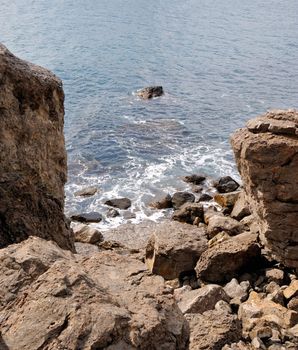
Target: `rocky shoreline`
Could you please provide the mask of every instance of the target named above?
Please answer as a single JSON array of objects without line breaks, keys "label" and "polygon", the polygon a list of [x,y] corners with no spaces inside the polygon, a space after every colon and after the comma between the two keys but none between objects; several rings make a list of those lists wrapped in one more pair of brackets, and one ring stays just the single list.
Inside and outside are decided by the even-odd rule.
[{"label": "rocky shoreline", "polygon": [[[0,349],[19,350],[64,349],[104,349],[117,350],[140,349],[148,350],[195,349],[226,350],[267,349],[271,350],[298,349],[298,177],[298,111],[271,111],[249,122],[232,136],[231,141],[243,185],[229,177],[220,178],[208,191],[204,185],[205,177],[199,174],[189,174],[183,179],[192,185],[192,191],[174,193],[151,204],[158,210],[173,208],[172,216],[162,223],[144,222],[138,225],[128,224],[102,233],[87,223],[103,219],[99,213],[88,213],[72,218],[83,222],[70,226],[64,215],[64,186],[66,179],[66,155],[63,132],[63,93],[61,81],[50,72],[16,58],[4,46],[0,45],[0,132],[1,136],[0,211]],[[105,204],[111,206],[110,215],[117,215],[117,210],[129,209],[130,201],[124,198],[113,198]],[[76,195],[92,195],[97,191],[94,187]]]}]

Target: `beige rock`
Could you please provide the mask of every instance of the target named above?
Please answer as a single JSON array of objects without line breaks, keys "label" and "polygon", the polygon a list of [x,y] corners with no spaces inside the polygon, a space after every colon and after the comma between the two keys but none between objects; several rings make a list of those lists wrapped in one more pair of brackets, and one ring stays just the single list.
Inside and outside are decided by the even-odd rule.
[{"label": "beige rock", "polygon": [[225,207],[233,207],[238,198],[241,193],[241,191],[233,191],[235,192],[224,193],[220,193],[215,195],[214,198],[215,202],[217,202],[220,206]]},{"label": "beige rock", "polygon": [[160,276],[150,276],[144,264],[137,260],[111,252],[95,253],[89,257],[74,255],[61,250],[54,244],[38,238],[32,238],[22,243],[11,246],[1,251],[2,258],[0,263],[1,271],[6,271],[6,275],[2,274],[1,283],[15,297],[4,301],[0,310],[2,345],[3,349],[20,350],[46,349],[50,350],[75,349],[175,349],[186,349],[188,338],[188,326],[175,302],[170,290],[165,286],[164,281]]},{"label": "beige rock", "polygon": [[177,278],[183,272],[189,271],[193,270],[203,251],[205,251],[207,247],[207,241],[205,231],[202,229],[194,226],[173,221],[167,222],[167,221],[156,226],[152,231],[152,235],[148,242],[146,249],[146,263],[150,271],[155,274],[158,274],[169,280]]},{"label": "beige rock", "polygon": [[259,328],[265,326],[270,326],[273,328],[282,329],[286,329],[291,327],[295,325],[298,320],[298,314],[295,312],[286,308],[281,305],[262,297],[262,295],[252,291],[247,301],[241,304],[239,308],[238,315],[242,322],[242,327],[244,336],[246,336],[255,328]]},{"label": "beige rock", "polygon": [[60,247],[74,251],[74,245],[70,229],[64,215],[64,187],[67,173],[66,154],[63,131],[64,115],[64,96],[61,80],[49,71],[19,59],[9,52],[4,46],[0,44],[0,74],[1,78],[0,101],[0,138],[1,142],[0,151],[0,199],[0,248],[26,239],[32,235],[55,241]]},{"label": "beige rock", "polygon": [[101,232],[94,228],[84,224],[78,224],[73,227],[73,230],[75,238],[75,242],[88,243],[92,244],[100,242],[103,240],[103,236],[102,236]]},{"label": "beige rock", "polygon": [[256,262],[260,255],[260,248],[256,241],[257,240],[257,236],[248,232],[231,238],[212,247],[207,249],[201,256],[195,268],[198,278],[211,282],[220,282],[230,280],[246,265],[252,266],[252,262]]},{"label": "beige rock", "polygon": [[269,282],[273,281],[280,285],[281,285],[284,279],[284,271],[280,269],[274,268],[269,268],[265,270],[265,275],[268,281]]},{"label": "beige rock", "polygon": [[213,310],[204,312],[203,314],[185,314],[186,317],[189,322],[190,332],[190,340],[189,349],[198,350],[221,350],[224,345],[239,341],[241,337],[241,326],[239,321],[235,315],[228,314],[221,311]]},{"label": "beige rock", "polygon": [[190,224],[197,224],[203,221],[204,211],[203,207],[201,204],[197,203],[184,203],[179,209],[175,211],[172,217],[173,220]]},{"label": "beige rock", "polygon": [[219,233],[208,241],[208,246],[209,248],[215,246],[217,244],[227,240],[231,238],[226,232],[221,232]]},{"label": "beige rock", "polygon": [[293,297],[289,302],[287,305],[287,308],[292,310],[298,312],[298,295],[297,297]]},{"label": "beige rock", "polygon": [[179,299],[178,305],[183,314],[188,313],[202,313],[206,311],[214,309],[217,302],[221,300],[228,302],[230,299],[222,287],[214,284],[210,284],[198,289],[185,291],[182,295],[180,301]]},{"label": "beige rock", "polygon": [[284,297],[287,299],[289,299],[295,296],[298,296],[298,280],[293,280],[289,286],[283,291]]},{"label": "beige rock", "polygon": [[248,123],[247,127],[236,132],[232,137],[232,143],[238,168],[242,178],[245,191],[251,210],[257,217],[262,240],[271,255],[287,266],[298,268],[298,228],[297,224],[298,202],[298,150],[298,113],[292,109],[288,111],[272,111]]},{"label": "beige rock", "polygon": [[88,243],[75,242],[76,253],[82,255],[89,256],[94,254],[95,253],[99,252],[99,247],[96,245]]},{"label": "beige rock", "polygon": [[233,207],[233,209],[231,213],[231,217],[237,220],[240,220],[247,216],[251,215],[250,214],[249,206],[247,200],[246,200],[244,191],[241,191]]},{"label": "beige rock", "polygon": [[240,223],[236,220],[229,217],[217,215],[213,215],[213,216],[209,218],[208,227],[207,226],[207,231],[209,238],[213,238],[216,235],[221,232],[225,232],[232,236],[236,235],[244,231],[245,229],[244,225]]}]

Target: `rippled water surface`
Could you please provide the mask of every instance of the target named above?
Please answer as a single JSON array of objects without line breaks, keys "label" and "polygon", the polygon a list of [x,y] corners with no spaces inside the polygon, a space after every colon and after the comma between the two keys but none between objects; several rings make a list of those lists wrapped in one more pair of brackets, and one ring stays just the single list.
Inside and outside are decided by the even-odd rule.
[{"label": "rippled water surface", "polygon": [[[157,193],[186,188],[179,176],[195,172],[204,173],[212,177],[228,174],[237,175],[228,139],[233,130],[243,125],[247,119],[271,108],[298,107],[298,0],[252,0],[248,2],[241,0],[210,1],[196,0],[156,0],[151,2],[143,0],[66,0],[38,1],[22,0],[8,1],[0,0],[0,40],[12,51],[21,57],[49,68],[63,79],[66,98],[65,134],[68,153],[69,179],[66,189],[67,199],[66,212],[97,210],[103,213],[107,210],[103,205],[105,199],[116,196],[127,196],[133,200],[132,211],[136,212],[137,220],[152,215],[156,218],[160,215],[149,210],[147,205]],[[139,100],[133,92],[145,86],[157,84],[163,86],[166,93],[162,98],[146,101]],[[73,191],[88,185],[97,185],[101,190],[93,197],[84,199],[73,196]],[[117,225],[122,218],[102,225]]]}]

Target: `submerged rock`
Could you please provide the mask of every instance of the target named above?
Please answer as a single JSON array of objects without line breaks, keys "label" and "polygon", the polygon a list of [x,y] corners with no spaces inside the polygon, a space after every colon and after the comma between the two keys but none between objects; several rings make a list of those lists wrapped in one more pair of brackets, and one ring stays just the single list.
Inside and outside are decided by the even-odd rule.
[{"label": "submerged rock", "polygon": [[43,68],[24,61],[16,57],[0,44],[0,75],[1,79],[0,98],[0,169],[0,248],[26,239],[30,236],[38,236],[48,240],[54,240],[61,248],[74,250],[74,244],[70,228],[64,214],[64,186],[67,176],[67,169],[66,154],[63,131],[64,117],[64,96],[61,80],[49,71]]},{"label": "submerged rock", "polygon": [[250,209],[257,218],[261,239],[272,256],[289,267],[298,268],[298,227],[297,223],[298,201],[298,112],[290,110],[288,111],[272,111],[247,123],[247,127],[239,130],[232,136],[232,143],[238,168],[241,175]]},{"label": "submerged rock", "polygon": [[150,86],[152,87],[147,87],[142,89],[142,90],[137,91],[137,95],[142,98],[145,99],[150,99],[155,97],[159,97],[163,95],[164,94],[163,87],[161,86]]},{"label": "submerged rock", "polygon": [[105,202],[106,205],[114,207],[120,209],[125,210],[131,207],[131,200],[127,198],[118,198],[114,199],[108,200]]},{"label": "submerged rock", "polygon": [[75,192],[74,195],[77,196],[81,196],[85,197],[92,196],[98,191],[98,188],[93,186],[89,186],[91,187],[87,187],[81,190]]}]

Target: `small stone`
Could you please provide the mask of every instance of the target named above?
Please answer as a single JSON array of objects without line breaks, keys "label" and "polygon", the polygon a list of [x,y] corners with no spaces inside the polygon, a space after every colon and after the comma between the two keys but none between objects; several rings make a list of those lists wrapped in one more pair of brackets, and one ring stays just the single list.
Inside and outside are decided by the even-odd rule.
[{"label": "small stone", "polygon": [[189,202],[191,203],[195,201],[195,197],[192,193],[188,192],[175,192],[172,198],[172,204],[174,208],[174,209],[178,209],[184,204],[187,202]]},{"label": "small stone", "polygon": [[284,279],[284,272],[282,270],[274,268],[270,268],[265,270],[265,276],[269,282],[273,281],[280,285],[281,285]]},{"label": "small stone", "polygon": [[198,186],[194,185],[191,187],[192,192],[197,193],[201,193],[203,191],[203,187],[202,186]]},{"label": "small stone", "polygon": [[161,200],[157,201],[151,203],[150,206],[157,209],[163,209],[172,208],[172,198],[170,194],[167,194],[166,197],[162,198]]},{"label": "small stone", "polygon": [[287,305],[287,308],[292,310],[298,312],[298,297],[293,297],[289,302]]},{"label": "small stone", "polygon": [[183,181],[188,182],[186,183],[191,183],[195,185],[200,185],[206,178],[206,177],[202,175],[201,175],[194,174],[190,175],[183,177]]},{"label": "small stone", "polygon": [[283,292],[285,298],[288,299],[292,298],[293,297],[298,295],[298,280],[293,280],[289,286]]},{"label": "small stone", "polygon": [[98,188],[97,187],[89,186],[91,187],[82,188],[84,189],[75,192],[74,195],[77,196],[93,196],[98,190]]},{"label": "small stone", "polygon": [[239,304],[247,299],[248,296],[247,289],[244,289],[238,282],[236,278],[233,278],[230,282],[225,285],[224,289],[228,296],[232,299],[236,299],[240,302],[236,303]]},{"label": "small stone", "polygon": [[223,300],[219,300],[215,305],[215,310],[216,310],[230,314],[232,313],[232,309],[229,303]]},{"label": "small stone", "polygon": [[95,253],[99,252],[99,250],[98,246],[91,244],[87,243],[75,242],[75,246],[77,254],[79,254],[87,256],[93,255]]},{"label": "small stone", "polygon": [[118,212],[117,210],[113,208],[109,208],[106,214],[106,216],[110,218],[114,218],[120,216],[119,210]]},{"label": "small stone", "polygon": [[236,181],[229,176],[224,176],[226,177],[221,177],[214,185],[214,186],[218,191],[220,193],[225,193],[232,192],[238,189],[239,185]]},{"label": "small stone", "polygon": [[251,331],[249,335],[251,339],[253,339],[257,337],[263,340],[264,339],[268,340],[268,339],[272,337],[272,328],[268,326],[259,326],[261,327],[256,327]]},{"label": "small stone", "polygon": [[220,206],[225,207],[233,207],[238,198],[241,193],[241,191],[233,191],[235,192],[223,193],[215,194],[214,199]]},{"label": "small stone", "polygon": [[73,215],[71,217],[72,220],[75,221],[86,223],[90,223],[92,222],[96,223],[102,221],[102,216],[100,213],[96,212],[91,212],[87,213],[84,213]]},{"label": "small stone", "polygon": [[267,285],[265,287],[265,291],[267,294],[276,292],[280,290],[280,286],[274,281],[272,281]]},{"label": "small stone", "polygon": [[208,241],[208,247],[210,248],[217,244],[227,240],[231,238],[226,232],[221,232],[219,233]]},{"label": "small stone", "polygon": [[130,208],[131,204],[131,200],[127,198],[118,198],[114,199],[108,200],[104,203],[109,206],[116,207],[116,208],[124,210]]},{"label": "small stone", "polygon": [[210,201],[214,198],[212,196],[206,193],[204,193],[199,197],[198,201],[201,202],[206,201]]},{"label": "small stone", "polygon": [[254,348],[257,349],[262,349],[266,350],[266,347],[262,341],[259,337],[255,337],[252,341],[251,343]]}]

